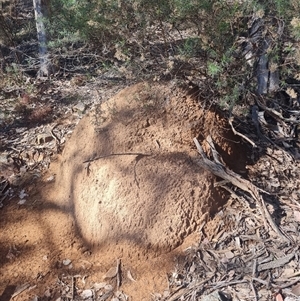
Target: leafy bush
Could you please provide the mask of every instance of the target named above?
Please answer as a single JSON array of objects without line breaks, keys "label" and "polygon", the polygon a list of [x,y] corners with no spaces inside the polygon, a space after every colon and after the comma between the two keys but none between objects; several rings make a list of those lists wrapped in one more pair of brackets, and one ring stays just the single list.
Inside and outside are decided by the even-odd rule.
[{"label": "leafy bush", "polygon": [[[201,80],[205,80],[214,94],[215,101],[231,107],[235,101],[243,100],[248,90],[255,89],[253,69],[242,54],[242,49],[241,37],[246,42],[251,40],[250,33],[251,22],[256,18],[263,18],[266,26],[264,34],[272,40],[270,49],[267,54],[272,61],[272,66],[278,68],[291,66],[296,70],[300,68],[296,61],[287,61],[282,57],[286,55],[284,43],[291,37],[296,40],[300,40],[300,3],[296,0],[159,0],[52,0],[47,28],[49,32],[52,46],[68,42],[83,41],[94,45],[97,50],[105,55],[109,55],[122,64],[125,69],[131,65],[137,68],[137,57],[149,59],[149,52],[155,59],[158,67],[168,70],[161,73],[172,74],[172,67],[186,64],[190,67],[202,74]],[[141,66],[139,70],[144,70],[148,73],[155,69],[152,63]],[[278,34],[278,24],[282,24],[283,35]],[[181,67],[176,69],[186,74],[186,70]],[[289,57],[295,50],[290,46]],[[154,48],[159,50],[157,54],[153,54]],[[176,70],[173,76],[180,76]],[[207,66],[203,73],[203,65]]]}]

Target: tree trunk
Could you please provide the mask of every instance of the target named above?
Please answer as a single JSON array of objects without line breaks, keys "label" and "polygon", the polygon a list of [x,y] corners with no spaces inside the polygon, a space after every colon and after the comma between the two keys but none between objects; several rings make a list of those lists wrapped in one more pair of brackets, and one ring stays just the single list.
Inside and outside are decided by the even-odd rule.
[{"label": "tree trunk", "polygon": [[[276,63],[272,65],[272,60],[269,54],[274,46],[274,44],[279,42],[282,30],[280,26],[277,31],[278,35],[277,41],[270,37],[267,30],[267,26],[271,25],[265,22],[262,18],[258,18],[254,17],[251,25],[249,37],[249,41],[244,47],[243,53],[245,57],[253,68],[255,74],[257,79],[257,93],[261,95],[271,93],[277,91],[279,88],[279,71],[276,67]],[[254,60],[256,62],[254,65]]]},{"label": "tree trunk", "polygon": [[50,63],[46,42],[47,44],[46,32],[44,23],[44,19],[46,15],[45,9],[42,5],[41,0],[33,0],[33,4],[34,8],[36,25],[38,42],[39,46],[39,52],[40,68],[37,75],[39,77],[48,77],[51,73],[51,63]]}]

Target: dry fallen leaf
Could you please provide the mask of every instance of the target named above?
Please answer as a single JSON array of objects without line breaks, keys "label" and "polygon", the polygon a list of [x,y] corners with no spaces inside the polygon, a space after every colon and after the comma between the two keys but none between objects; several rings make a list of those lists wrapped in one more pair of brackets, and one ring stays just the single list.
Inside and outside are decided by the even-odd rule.
[{"label": "dry fallen leaf", "polygon": [[284,268],[282,273],[281,276],[281,277],[286,278],[292,277],[295,272],[296,271],[292,268]]},{"label": "dry fallen leaf", "polygon": [[134,282],[136,282],[136,281],[133,277],[130,270],[129,271],[128,269],[127,274],[128,279]]},{"label": "dry fallen leaf", "polygon": [[108,279],[112,279],[112,278],[116,277],[118,271],[117,267],[113,267],[108,270],[108,271],[103,277],[104,280]]},{"label": "dry fallen leaf", "polygon": [[294,211],[294,217],[297,222],[300,222],[300,212],[298,211]]},{"label": "dry fallen leaf", "polygon": [[297,94],[295,90],[289,87],[286,89],[286,93],[292,98],[296,99],[297,98]]}]

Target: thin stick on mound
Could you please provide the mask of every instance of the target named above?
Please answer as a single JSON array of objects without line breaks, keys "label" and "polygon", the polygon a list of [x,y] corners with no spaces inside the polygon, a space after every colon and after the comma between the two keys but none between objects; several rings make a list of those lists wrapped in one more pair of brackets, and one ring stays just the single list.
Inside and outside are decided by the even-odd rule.
[{"label": "thin stick on mound", "polygon": [[199,163],[202,167],[206,169],[215,175],[226,180],[230,182],[237,187],[249,193],[253,198],[256,202],[262,215],[264,222],[265,227],[268,232],[268,225],[277,233],[279,237],[286,241],[290,241],[283,234],[279,229],[273,220],[270,214],[262,197],[259,192],[260,189],[253,184],[249,181],[243,178],[239,175],[225,167],[219,159],[219,155],[214,146],[211,136],[209,135],[206,139],[211,149],[214,160],[214,162],[208,159],[196,137],[193,140],[202,159]]},{"label": "thin stick on mound", "polygon": [[257,146],[254,142],[244,135],[236,130],[233,125],[233,118],[234,117],[230,116],[229,121],[228,121],[234,134],[239,136],[246,140],[247,141],[254,147],[256,148]]}]

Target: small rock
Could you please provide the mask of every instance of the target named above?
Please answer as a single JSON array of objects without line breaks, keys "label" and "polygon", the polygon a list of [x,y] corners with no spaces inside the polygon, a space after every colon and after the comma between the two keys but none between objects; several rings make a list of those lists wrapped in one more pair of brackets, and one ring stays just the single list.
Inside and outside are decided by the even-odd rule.
[{"label": "small rock", "polygon": [[18,202],[19,205],[21,205],[25,204],[26,200],[27,199],[20,199]]},{"label": "small rock", "polygon": [[66,259],[62,261],[64,266],[68,266],[71,262],[71,260],[70,259]]},{"label": "small rock", "polygon": [[54,181],[55,177],[56,176],[53,175],[49,176],[46,180],[47,182],[51,182]]},{"label": "small rock", "polygon": [[85,104],[84,104],[81,102],[78,103],[78,104],[73,107],[73,111],[78,112],[84,112],[86,108]]},{"label": "small rock", "polygon": [[19,194],[20,199],[23,199],[27,196],[29,195],[24,191],[26,190],[22,189]]},{"label": "small rock", "polygon": [[87,290],[82,291],[81,295],[80,295],[84,300],[89,298],[93,297],[93,291],[91,289],[87,289]]}]

